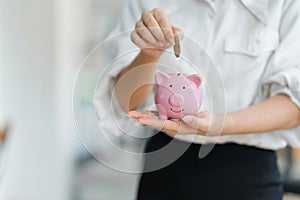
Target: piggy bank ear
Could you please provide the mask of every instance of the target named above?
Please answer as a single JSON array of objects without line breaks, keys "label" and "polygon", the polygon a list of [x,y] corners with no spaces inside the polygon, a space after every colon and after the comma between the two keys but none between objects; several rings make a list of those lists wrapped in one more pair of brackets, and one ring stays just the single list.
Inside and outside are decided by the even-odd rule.
[{"label": "piggy bank ear", "polygon": [[163,81],[168,79],[170,77],[168,75],[162,72],[157,72],[155,76],[155,80],[157,84],[162,84]]},{"label": "piggy bank ear", "polygon": [[197,87],[199,88],[202,82],[202,81],[199,75],[196,74],[192,75],[191,75],[186,78],[188,79],[196,84]]}]

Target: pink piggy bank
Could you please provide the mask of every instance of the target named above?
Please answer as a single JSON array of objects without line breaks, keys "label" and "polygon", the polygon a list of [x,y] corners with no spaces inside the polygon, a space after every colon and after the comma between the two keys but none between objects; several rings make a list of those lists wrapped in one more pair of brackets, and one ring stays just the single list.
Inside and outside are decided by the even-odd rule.
[{"label": "pink piggy bank", "polygon": [[155,80],[157,85],[155,95],[155,101],[160,120],[161,119],[180,119],[187,115],[194,115],[198,112],[202,102],[202,90],[201,85],[202,81],[199,75],[195,74],[189,75],[182,73],[174,73],[166,74],[162,72],[158,72],[155,76]]}]

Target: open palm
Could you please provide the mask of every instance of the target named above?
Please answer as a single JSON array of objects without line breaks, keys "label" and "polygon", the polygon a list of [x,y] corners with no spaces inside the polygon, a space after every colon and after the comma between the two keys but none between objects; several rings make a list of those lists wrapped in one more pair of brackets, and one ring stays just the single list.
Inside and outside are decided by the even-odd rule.
[{"label": "open palm", "polygon": [[214,121],[215,115],[209,112],[203,112],[199,113],[195,116],[186,116],[181,120],[165,120],[159,119],[156,112],[146,110],[141,112],[137,111],[133,111],[129,112],[129,116],[130,116],[137,119],[138,123],[145,124],[143,125],[149,126],[168,133],[169,134],[174,136],[177,134],[191,134],[206,135],[211,125]]}]

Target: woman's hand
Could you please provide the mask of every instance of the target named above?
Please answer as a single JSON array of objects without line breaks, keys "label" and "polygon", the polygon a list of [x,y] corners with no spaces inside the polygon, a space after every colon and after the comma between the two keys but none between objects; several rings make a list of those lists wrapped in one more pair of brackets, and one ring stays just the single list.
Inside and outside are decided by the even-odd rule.
[{"label": "woman's hand", "polygon": [[210,136],[242,134],[249,134],[267,132],[277,130],[293,128],[300,126],[300,110],[297,105],[293,103],[289,97],[283,94],[279,94],[255,105],[249,107],[241,110],[229,113],[215,115],[208,112],[204,112],[200,113],[195,116],[186,116],[180,121],[162,120],[150,111],[145,111],[141,112],[133,111],[129,112],[129,116],[136,118],[139,123],[162,130],[172,135],[181,134],[196,134]]},{"label": "woman's hand", "polygon": [[210,133],[209,135],[212,136],[219,135],[217,134],[218,130],[215,134],[213,132],[211,133],[210,132],[212,125],[214,125],[216,121],[216,117],[214,114],[207,112],[202,112],[198,114],[195,116],[185,116],[181,121],[165,120],[159,119],[156,113],[148,110],[140,112],[136,111],[133,111],[129,112],[129,116],[136,118],[139,123],[143,124],[168,133],[169,134],[174,136],[177,134],[189,134],[208,135],[207,133]]},{"label": "woman's hand", "polygon": [[160,56],[164,50],[174,45],[174,34],[178,34],[183,39],[183,32],[178,28],[171,24],[165,12],[158,8],[154,8],[153,10],[149,11],[145,11],[143,12],[140,20],[136,22],[135,30],[131,34],[131,39],[138,47],[142,49],[143,53],[144,53],[150,56]]}]

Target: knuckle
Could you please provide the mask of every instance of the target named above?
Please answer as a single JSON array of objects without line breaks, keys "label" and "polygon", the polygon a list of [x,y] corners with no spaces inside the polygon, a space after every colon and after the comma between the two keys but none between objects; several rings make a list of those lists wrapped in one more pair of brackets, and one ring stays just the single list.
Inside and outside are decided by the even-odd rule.
[{"label": "knuckle", "polygon": [[162,16],[157,16],[159,17],[156,17],[158,23],[162,25],[165,29],[167,26],[169,29],[169,24],[168,19]]},{"label": "knuckle", "polygon": [[144,18],[143,22],[142,22],[144,26],[149,27],[155,27],[156,25],[155,26],[155,22],[151,17],[147,17],[145,18]]},{"label": "knuckle", "polygon": [[136,27],[140,27],[142,22],[143,21],[139,20],[136,22]]},{"label": "knuckle", "polygon": [[132,31],[131,35],[130,36],[130,37],[132,41],[132,42],[136,43],[137,41],[137,36],[135,31]]},{"label": "knuckle", "polygon": [[148,19],[144,21],[144,24],[148,27],[155,27],[155,25],[152,20]]},{"label": "knuckle", "polygon": [[156,14],[157,14],[162,12],[163,11],[159,8],[155,8],[151,11]]},{"label": "knuckle", "polygon": [[134,40],[134,32],[135,31],[131,32],[130,37],[133,42]]},{"label": "knuckle", "polygon": [[142,14],[142,19],[144,19],[144,18],[149,16],[149,12],[147,11],[143,11]]},{"label": "knuckle", "polygon": [[143,23],[140,19],[136,24],[135,27],[137,30],[141,29],[143,27]]}]

